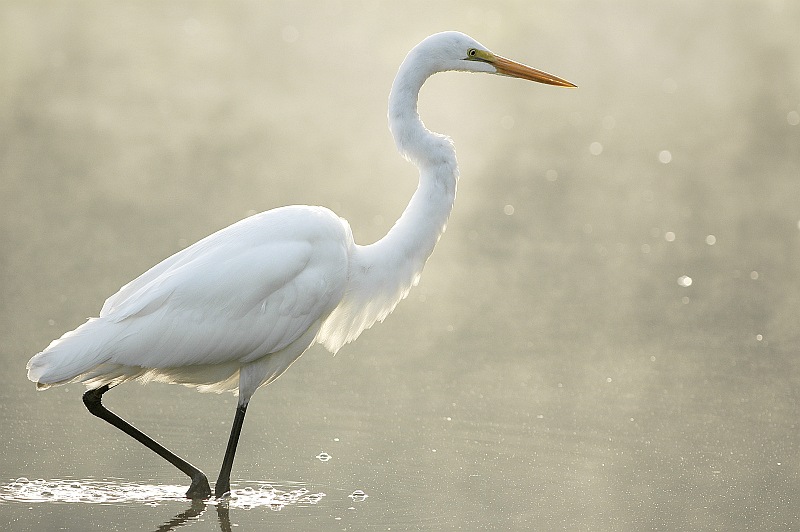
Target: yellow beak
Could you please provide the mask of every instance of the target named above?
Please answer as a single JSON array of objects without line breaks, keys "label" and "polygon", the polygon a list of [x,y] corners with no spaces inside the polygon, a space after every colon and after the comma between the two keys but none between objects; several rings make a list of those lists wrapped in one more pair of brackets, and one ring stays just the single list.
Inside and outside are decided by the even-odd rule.
[{"label": "yellow beak", "polygon": [[496,68],[498,74],[523,79],[546,84],[564,87],[575,88],[577,86],[570,82],[558,77],[500,56],[493,55],[485,60]]}]

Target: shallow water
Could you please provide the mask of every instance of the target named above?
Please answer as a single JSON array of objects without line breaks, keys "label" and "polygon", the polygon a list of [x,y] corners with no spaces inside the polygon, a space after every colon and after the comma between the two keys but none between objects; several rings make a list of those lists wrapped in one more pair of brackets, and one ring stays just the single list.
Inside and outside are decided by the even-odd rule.
[{"label": "shallow water", "polygon": [[[234,490],[222,499],[187,501],[184,496],[186,488],[182,486],[149,485],[127,482],[119,479],[99,481],[95,480],[52,480],[20,478],[0,487],[0,501],[15,504],[11,509],[18,509],[24,505],[29,505],[27,514],[20,524],[26,526],[46,528],[51,525],[55,512],[50,515],[37,515],[36,510],[52,511],[51,507],[60,503],[69,503],[73,509],[81,508],[80,514],[71,516],[69,511],[57,513],[68,527],[87,529],[93,526],[92,520],[87,518],[87,505],[104,505],[144,511],[147,516],[153,513],[145,508],[159,509],[158,514],[162,515],[161,506],[184,509],[153,529],[162,531],[171,530],[206,520],[218,523],[221,530],[228,530],[236,523],[231,522],[230,509],[247,510],[266,509],[278,512],[294,506],[301,508],[316,505],[325,497],[325,493],[312,493],[305,487],[297,486],[284,489],[268,483],[248,483],[254,485]],[[359,490],[348,496],[353,503],[365,501],[368,496]],[[97,523],[103,529],[117,529],[112,523]],[[13,519],[9,522],[13,528],[19,522]],[[151,524],[148,519],[142,525],[146,528]],[[209,518],[203,515],[209,511],[213,516]]]},{"label": "shallow water", "polygon": [[[0,362],[0,528],[11,530],[157,530],[308,529],[779,530],[800,528],[798,271],[800,235],[800,66],[795,47],[800,8],[792,2],[551,3],[531,9],[528,3],[349,4],[242,3],[11,3],[0,4],[0,87],[0,237]],[[576,82],[579,90],[563,90],[486,76],[442,75],[425,87],[419,109],[428,127],[454,136],[463,175],[451,221],[418,286],[390,317],[333,357],[316,347],[251,402],[233,470],[233,498],[196,505],[181,498],[188,480],[136,443],[84,411],[79,385],[36,393],[24,375],[27,358],[98,311],[104,298],[155,262],[249,213],[291,203],[325,204],[350,220],[358,242],[374,241],[389,229],[414,190],[414,170],[396,155],[385,125],[385,97],[400,59],[425,34],[461,28],[498,52]],[[172,386],[128,384],[106,394],[108,406],[215,478],[235,410],[235,399]]]}]

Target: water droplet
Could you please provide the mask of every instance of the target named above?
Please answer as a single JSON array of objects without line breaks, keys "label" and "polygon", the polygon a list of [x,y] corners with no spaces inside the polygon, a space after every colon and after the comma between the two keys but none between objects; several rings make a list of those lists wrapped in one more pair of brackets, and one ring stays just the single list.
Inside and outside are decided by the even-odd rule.
[{"label": "water droplet", "polygon": [[680,286],[684,287],[688,287],[692,285],[692,278],[686,275],[683,275],[679,277],[677,281]]},{"label": "water droplet", "polygon": [[705,240],[706,244],[710,245],[710,246],[715,244],[716,242],[716,237],[713,235],[708,235]]},{"label": "water droplet", "polygon": [[589,149],[589,150],[591,154],[596,156],[601,154],[603,150],[603,145],[599,142],[595,141],[590,144]]},{"label": "water droplet", "polygon": [[676,236],[674,232],[669,231],[664,234],[664,239],[668,242],[672,242],[675,240]]},{"label": "water droplet", "polygon": [[763,340],[763,336],[761,334],[757,334],[756,336],[756,340],[760,342],[761,341]]},{"label": "water droplet", "polygon": [[642,244],[641,248],[641,252],[645,254],[649,253],[651,250],[651,249],[650,245],[646,244]]},{"label": "water droplet", "polygon": [[670,163],[672,159],[672,155],[670,151],[666,150],[661,150],[658,155],[658,158],[661,163],[666,164]]},{"label": "water droplet", "polygon": [[787,114],[786,119],[789,124],[793,126],[800,124],[800,113],[794,110],[793,110],[788,113]]},{"label": "water droplet", "polygon": [[363,502],[368,496],[365,492],[359,489],[357,489],[349,496],[353,501],[358,502]]},{"label": "water droplet", "polygon": [[329,461],[332,457],[328,453],[324,452],[322,452],[315,457],[321,461],[321,462],[325,462]]},{"label": "water droplet", "polygon": [[504,214],[508,215],[509,216],[513,215],[515,211],[515,209],[512,205],[508,204],[510,205],[505,205],[503,209]]},{"label": "water droplet", "polygon": [[750,278],[753,280],[757,280],[759,277],[759,273],[756,271],[751,271],[750,274]]}]

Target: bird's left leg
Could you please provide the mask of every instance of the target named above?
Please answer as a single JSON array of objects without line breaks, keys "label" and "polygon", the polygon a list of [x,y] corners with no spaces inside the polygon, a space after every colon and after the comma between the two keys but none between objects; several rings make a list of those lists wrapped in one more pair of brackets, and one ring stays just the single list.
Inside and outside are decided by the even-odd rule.
[{"label": "bird's left leg", "polygon": [[83,401],[89,412],[111,424],[135,439],[164,458],[192,479],[191,485],[186,494],[187,498],[198,499],[204,499],[209,497],[211,493],[207,478],[202,471],[178,456],[106,408],[101,402],[103,394],[111,388],[107,384],[98,388],[86,391],[83,396]]},{"label": "bird's left leg", "polygon": [[234,458],[243,423],[248,403],[237,405],[234,421],[219,476],[215,486],[215,495],[218,499],[230,491],[230,476]]}]

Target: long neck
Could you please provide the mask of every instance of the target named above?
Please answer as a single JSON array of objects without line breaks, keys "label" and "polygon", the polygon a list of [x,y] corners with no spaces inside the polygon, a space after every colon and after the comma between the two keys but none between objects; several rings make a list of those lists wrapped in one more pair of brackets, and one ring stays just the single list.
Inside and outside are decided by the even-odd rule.
[{"label": "long neck", "polygon": [[389,99],[389,127],[399,152],[419,169],[419,185],[403,213],[385,237],[372,245],[389,262],[380,265],[388,272],[396,272],[397,277],[386,281],[399,283],[414,284],[439,238],[443,233],[454,203],[458,178],[458,170],[454,148],[450,139],[427,130],[419,117],[417,110],[418,95],[423,83],[433,73],[412,65],[413,61],[405,60],[394,81]]},{"label": "long neck", "polygon": [[321,327],[316,340],[333,352],[357,337],[361,331],[387,316],[418,281],[423,268],[444,230],[454,203],[458,173],[454,148],[448,138],[428,131],[417,114],[417,97],[422,84],[434,72],[419,68],[419,63],[407,58],[401,67],[393,84],[389,101],[389,125],[399,151],[419,169],[419,185],[404,212],[387,234],[377,242],[366,246],[355,245],[351,260],[348,286],[341,302]]}]

